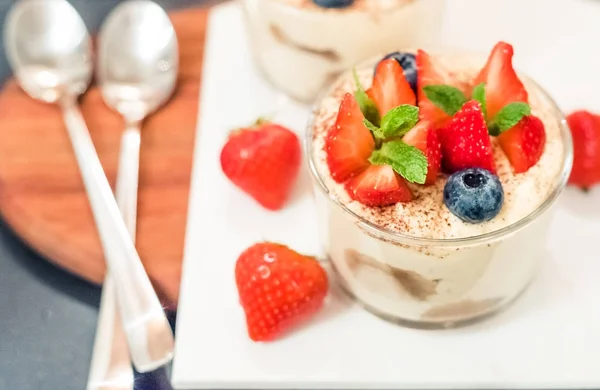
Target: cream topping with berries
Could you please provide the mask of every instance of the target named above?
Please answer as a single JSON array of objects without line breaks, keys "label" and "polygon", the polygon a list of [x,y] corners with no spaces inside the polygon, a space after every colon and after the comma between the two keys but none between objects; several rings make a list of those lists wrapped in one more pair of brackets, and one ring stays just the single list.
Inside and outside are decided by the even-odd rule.
[{"label": "cream topping with berries", "polygon": [[[353,93],[357,89],[349,71],[339,79],[320,103],[316,110],[313,125],[313,159],[319,175],[330,192],[330,196],[336,198],[349,209],[366,220],[387,230],[411,236],[436,239],[456,238],[476,236],[501,229],[522,219],[531,213],[543,203],[555,188],[564,167],[565,149],[561,133],[560,114],[552,102],[547,101],[542,92],[534,83],[524,78],[521,79],[529,96],[531,114],[537,116],[544,124],[546,136],[544,150],[539,161],[525,172],[517,175],[499,144],[497,137],[491,137],[491,141],[497,174],[504,189],[504,203],[498,215],[490,221],[479,223],[466,223],[451,213],[444,204],[443,192],[447,177],[440,175],[434,185],[425,186],[409,183],[414,198],[408,202],[400,202],[386,207],[371,207],[352,199],[343,184],[338,183],[333,179],[327,162],[326,139],[328,131],[335,123],[341,101],[346,93]],[[470,85],[478,74],[485,62],[478,58],[455,55],[443,55],[432,59],[452,71],[452,77],[455,85]],[[373,68],[358,70],[359,79],[365,88],[371,85],[373,77]]]}]

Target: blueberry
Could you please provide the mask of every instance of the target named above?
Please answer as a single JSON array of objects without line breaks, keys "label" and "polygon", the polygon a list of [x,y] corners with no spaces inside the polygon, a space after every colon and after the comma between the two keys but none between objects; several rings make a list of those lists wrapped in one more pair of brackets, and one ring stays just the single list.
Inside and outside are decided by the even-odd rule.
[{"label": "blueberry", "polygon": [[394,58],[401,66],[403,68],[405,77],[413,90],[416,94],[417,86],[417,72],[416,59],[414,54],[410,53],[397,52],[393,52],[383,57],[381,61],[391,58]]},{"label": "blueberry", "polygon": [[321,7],[328,8],[344,8],[349,6],[353,4],[354,0],[313,0],[313,2],[317,5]]},{"label": "blueberry", "polygon": [[449,177],[445,186],[443,195],[445,204],[452,213],[462,220],[468,222],[475,223],[487,221],[495,217],[499,212],[502,206],[504,198],[504,194],[502,186],[497,176],[484,169],[478,168],[470,168],[454,173]]}]

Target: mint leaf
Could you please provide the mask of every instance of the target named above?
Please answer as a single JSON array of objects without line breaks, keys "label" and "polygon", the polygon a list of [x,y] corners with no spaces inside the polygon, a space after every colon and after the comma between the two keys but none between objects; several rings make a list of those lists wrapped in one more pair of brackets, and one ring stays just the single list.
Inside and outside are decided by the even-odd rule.
[{"label": "mint leaf", "polygon": [[531,112],[531,108],[527,103],[521,102],[513,102],[503,107],[495,116],[488,126],[489,132],[492,135],[496,136],[513,127],[525,116],[529,115]]},{"label": "mint leaf", "polygon": [[472,100],[476,100],[480,103],[481,107],[484,117],[488,116],[487,115],[486,95],[485,88],[485,83],[481,83],[474,87],[474,88],[472,92]]},{"label": "mint leaf", "polygon": [[415,126],[418,121],[419,110],[417,107],[409,105],[401,105],[388,111],[381,121],[381,131],[382,139],[385,139],[404,135]]},{"label": "mint leaf", "polygon": [[380,117],[378,109],[375,103],[366,93],[359,79],[356,69],[353,69],[353,75],[357,90],[356,90],[354,95],[357,102],[365,118],[375,125],[378,126],[380,123]]},{"label": "mint leaf", "polygon": [[452,116],[461,109],[461,108],[467,101],[467,99],[463,92],[454,87],[446,85],[429,85],[422,88],[424,93],[431,102],[443,110],[447,114]]},{"label": "mint leaf", "polygon": [[399,140],[385,142],[380,149],[373,152],[370,157],[369,161],[373,164],[380,165],[386,164],[391,166],[396,172],[410,182],[423,184],[426,179],[428,163],[426,158],[420,150]]},{"label": "mint leaf", "polygon": [[381,130],[367,119],[365,119],[367,118],[363,119],[363,123],[371,132],[376,138],[377,136],[377,135]]}]

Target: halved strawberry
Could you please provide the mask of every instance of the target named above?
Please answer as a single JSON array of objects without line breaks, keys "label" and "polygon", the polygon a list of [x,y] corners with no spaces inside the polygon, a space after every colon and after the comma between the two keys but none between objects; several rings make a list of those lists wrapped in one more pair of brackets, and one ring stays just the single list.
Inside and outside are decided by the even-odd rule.
[{"label": "halved strawberry", "polygon": [[451,117],[429,100],[423,91],[423,87],[430,85],[450,85],[460,89],[464,89],[454,81],[449,70],[445,68],[442,64],[436,64],[431,56],[423,50],[418,50],[416,55],[417,71],[417,79],[419,115],[420,119],[430,121],[436,127],[442,127]]},{"label": "halved strawberry", "polygon": [[528,95],[522,83],[518,77],[512,65],[513,48],[510,44],[503,42],[499,42],[493,49],[484,67],[476,78],[474,84],[477,85],[483,82],[486,87],[486,102],[488,119],[493,119],[496,114],[506,105],[513,102],[528,102]]},{"label": "halved strawberry", "polygon": [[373,207],[378,206],[386,206],[401,202],[407,202],[412,200],[412,194],[405,180],[395,172],[391,166],[387,165],[372,165],[359,175],[349,180],[346,184],[346,188],[351,197],[355,200],[367,206]]},{"label": "halved strawberry", "polygon": [[331,175],[336,182],[341,183],[353,176],[358,174],[368,167],[370,163],[368,160],[375,147],[375,142],[370,132],[363,123],[364,117],[353,95],[347,92],[342,101],[335,124],[328,132],[325,145],[325,149],[327,153],[327,162]]},{"label": "halved strawberry", "polygon": [[454,115],[446,127],[442,128],[438,132],[442,147],[443,165],[446,170],[451,173],[465,169],[478,167],[483,168],[495,173],[495,165],[490,138],[484,117],[479,102],[473,100],[464,104],[462,108]]},{"label": "halved strawberry", "polygon": [[498,140],[500,145],[510,162],[516,174],[525,172],[539,161],[543,153],[546,140],[545,128],[540,119],[532,115],[523,117],[519,123],[498,136]]},{"label": "halved strawberry", "polygon": [[441,144],[436,130],[430,122],[426,121],[419,121],[417,125],[412,129],[403,137],[403,141],[409,145],[414,146],[423,152],[428,161],[428,168],[426,180],[424,184],[429,185],[435,183],[440,170],[442,157],[441,150]]},{"label": "halved strawberry", "polygon": [[569,179],[569,183],[584,189],[587,189],[600,183],[600,116],[587,111],[576,111],[568,116],[567,120],[573,137],[574,155],[573,168]]},{"label": "halved strawberry", "polygon": [[404,71],[398,62],[393,57],[380,62],[377,67],[371,88],[366,92],[376,104],[379,110],[381,118],[390,110],[403,104],[416,105],[416,98],[414,93],[404,75]]}]

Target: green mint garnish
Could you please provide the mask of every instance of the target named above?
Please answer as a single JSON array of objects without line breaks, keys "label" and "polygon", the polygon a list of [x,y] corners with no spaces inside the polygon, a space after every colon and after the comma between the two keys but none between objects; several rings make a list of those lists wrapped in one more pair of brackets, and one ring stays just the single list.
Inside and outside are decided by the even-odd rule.
[{"label": "green mint garnish", "polygon": [[373,125],[379,126],[380,122],[380,117],[378,109],[374,101],[368,96],[363,87],[359,79],[356,69],[353,69],[353,75],[357,90],[356,90],[354,95],[357,102],[365,118],[370,121]]},{"label": "green mint garnish", "polygon": [[488,124],[489,133],[494,136],[498,136],[503,132],[513,127],[520,122],[523,117],[529,115],[531,112],[531,108],[527,103],[521,102],[515,102],[505,105]]},{"label": "green mint garnish", "polygon": [[381,127],[377,127],[367,119],[364,119],[363,123],[372,133],[376,141],[380,142],[392,138],[402,136],[415,126],[418,121],[418,107],[409,105],[401,105],[392,109],[385,115],[381,121]]},{"label": "green mint garnish", "polygon": [[371,133],[375,136],[376,133],[380,132],[380,129],[372,123],[367,119],[365,119],[367,118],[363,119],[363,123],[371,132]]},{"label": "green mint garnish", "polygon": [[371,155],[369,160],[372,164],[381,165],[385,164],[389,165],[400,175],[410,182],[424,184],[426,179],[428,163],[427,159],[420,150],[399,140],[392,140],[384,143],[380,149],[374,151]]},{"label": "green mint garnish", "polygon": [[401,105],[388,111],[381,121],[381,134],[383,139],[402,136],[415,126],[419,119],[419,111],[418,107],[409,105]]},{"label": "green mint garnish", "polygon": [[486,94],[485,87],[485,83],[481,83],[474,87],[474,88],[472,92],[472,100],[476,100],[480,103],[481,107],[484,117],[488,116],[487,115]]},{"label": "green mint garnish", "polygon": [[441,109],[448,115],[452,116],[458,112],[467,101],[467,99],[463,92],[454,87],[446,85],[429,85],[424,87],[423,86],[423,91],[430,101]]}]

